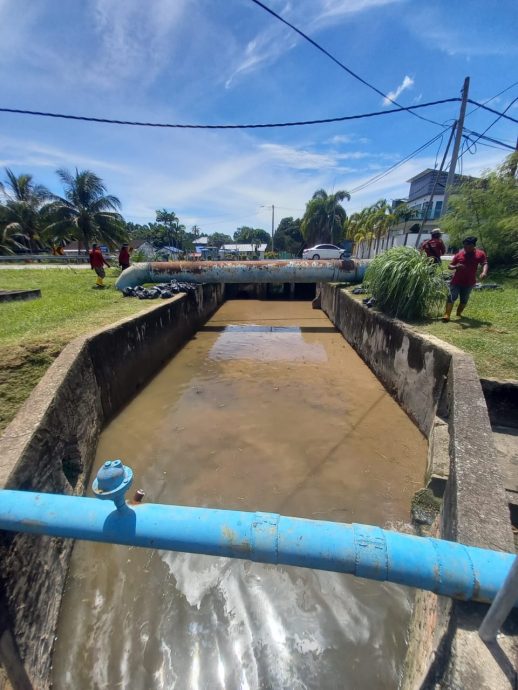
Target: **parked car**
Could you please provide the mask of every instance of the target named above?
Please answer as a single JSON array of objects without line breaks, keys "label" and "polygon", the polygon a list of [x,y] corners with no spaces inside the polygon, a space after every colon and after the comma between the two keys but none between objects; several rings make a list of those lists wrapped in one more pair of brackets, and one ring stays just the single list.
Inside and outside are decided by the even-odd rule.
[{"label": "parked car", "polygon": [[350,253],[340,247],[330,244],[319,244],[303,250],[302,257],[304,259],[344,259],[350,256]]}]

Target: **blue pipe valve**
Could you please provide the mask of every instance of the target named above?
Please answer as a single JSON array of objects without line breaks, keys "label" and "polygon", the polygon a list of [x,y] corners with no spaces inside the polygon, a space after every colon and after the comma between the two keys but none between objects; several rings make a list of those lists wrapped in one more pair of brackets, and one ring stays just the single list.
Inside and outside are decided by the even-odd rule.
[{"label": "blue pipe valve", "polygon": [[117,509],[119,510],[126,506],[125,494],[129,489],[133,481],[133,473],[130,467],[124,465],[120,459],[106,461],[99,470],[92,486],[93,491],[98,498],[113,500]]}]

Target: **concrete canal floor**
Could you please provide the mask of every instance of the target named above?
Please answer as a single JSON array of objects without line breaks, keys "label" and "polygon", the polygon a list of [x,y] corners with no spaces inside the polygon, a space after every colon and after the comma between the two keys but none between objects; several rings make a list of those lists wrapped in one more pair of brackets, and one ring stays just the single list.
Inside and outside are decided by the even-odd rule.
[{"label": "concrete canal floor", "polygon": [[[309,302],[242,301],[227,302],[146,388],[107,427],[100,438],[95,469],[106,459],[121,458],[135,473],[134,489],[143,488],[149,502],[267,511],[317,519],[366,523],[405,529],[413,493],[422,486],[427,448],[423,437],[321,311],[312,310]],[[230,689],[397,688],[405,650],[405,635],[413,593],[397,586],[365,581],[343,575],[200,556],[78,542],[75,547],[59,625],[54,662],[54,688]]]}]

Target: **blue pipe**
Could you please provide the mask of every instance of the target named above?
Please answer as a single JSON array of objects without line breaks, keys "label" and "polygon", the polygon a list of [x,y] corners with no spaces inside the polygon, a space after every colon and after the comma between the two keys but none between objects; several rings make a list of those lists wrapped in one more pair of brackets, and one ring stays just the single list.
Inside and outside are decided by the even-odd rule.
[{"label": "blue pipe", "polygon": [[[467,546],[457,543],[386,531],[378,527],[302,519],[271,514],[152,504],[129,504],[121,501],[112,485],[102,488],[100,481],[96,492],[119,503],[116,509],[112,502],[90,498],[7,490],[0,491],[0,529],[21,532],[252,560],[266,563],[292,565],[353,574],[360,577],[412,586],[463,600],[491,602],[502,585],[515,559],[514,555]],[[131,481],[127,475],[120,474],[127,486]]]}]

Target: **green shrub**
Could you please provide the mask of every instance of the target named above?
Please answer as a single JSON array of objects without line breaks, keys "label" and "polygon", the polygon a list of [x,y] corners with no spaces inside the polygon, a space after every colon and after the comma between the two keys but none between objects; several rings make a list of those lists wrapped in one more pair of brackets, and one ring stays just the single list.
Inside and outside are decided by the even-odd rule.
[{"label": "green shrub", "polygon": [[424,254],[413,248],[407,247],[395,247],[377,256],[368,267],[364,282],[376,300],[376,306],[386,314],[409,321],[418,320],[428,315],[435,315],[442,306],[447,294],[446,286],[441,268]]}]

